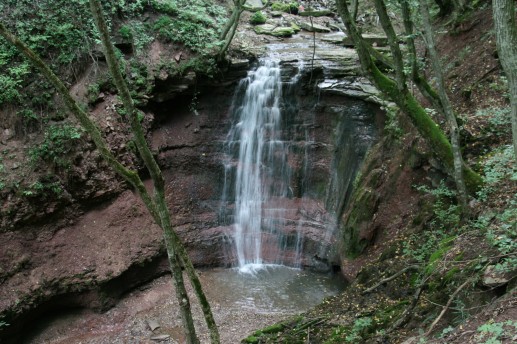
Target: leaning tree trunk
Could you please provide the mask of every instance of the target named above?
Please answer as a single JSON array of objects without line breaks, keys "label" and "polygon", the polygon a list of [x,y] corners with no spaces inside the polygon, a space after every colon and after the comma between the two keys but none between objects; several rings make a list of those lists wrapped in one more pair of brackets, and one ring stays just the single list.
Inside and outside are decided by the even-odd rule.
[{"label": "leaning tree trunk", "polygon": [[[398,84],[381,72],[374,64],[367,45],[360,34],[358,29],[352,19],[346,0],[337,0],[338,11],[347,29],[347,33],[353,41],[357,50],[362,70],[369,78],[375,86],[395,103],[410,119],[413,124],[432,149],[435,156],[441,161],[448,172],[452,174],[454,167],[454,162],[451,145],[447,138],[439,127],[429,116],[421,105],[407,89],[402,92],[399,91]],[[477,191],[482,184],[482,180],[480,176],[469,168],[466,164],[462,165],[466,185],[468,190],[473,193]]]},{"label": "leaning tree trunk", "polygon": [[354,22],[357,20],[358,11],[359,7],[359,0],[352,0],[352,18]]},{"label": "leaning tree trunk", "polygon": [[398,1],[401,6],[401,11],[405,30],[407,51],[411,72],[411,79],[415,85],[416,85],[420,92],[431,104],[438,112],[443,113],[443,107],[441,103],[440,98],[436,91],[431,87],[427,81],[421,74],[418,66],[416,48],[414,38],[414,28],[409,0],[400,0]]},{"label": "leaning tree trunk", "polygon": [[443,108],[443,113],[447,120],[449,126],[453,156],[454,172],[454,178],[463,212],[467,210],[467,199],[468,197],[462,171],[463,161],[461,153],[459,129],[451,103],[446,92],[442,68],[437,51],[433,35],[427,0],[420,0],[420,7],[423,25],[425,39],[433,71],[437,82],[438,92]]},{"label": "leaning tree trunk", "polygon": [[517,160],[517,28],[515,16],[515,5],[514,0],[493,0],[492,4],[495,30],[497,42],[497,47],[500,60],[504,71],[507,76],[510,94],[511,112],[512,131],[514,154],[515,160]]},{"label": "leaning tree trunk", "polygon": [[90,0],[92,12],[103,43],[109,68],[126,110],[129,115],[130,124],[134,135],[137,148],[150,174],[154,187],[154,200],[159,219],[158,223],[164,232],[164,237],[174,282],[187,337],[189,343],[198,343],[192,316],[189,299],[184,284],[181,263],[183,263],[202,308],[207,325],[211,333],[212,343],[219,343],[219,334],[210,307],[202,290],[199,279],[187,254],[179,238],[173,229],[165,197],[165,185],[163,175],[146,142],[144,133],[138,117],[138,112],[135,107],[129,91],[120,71],[119,64],[116,58],[113,45],[110,40],[108,30],[102,13],[102,9],[99,0]]},{"label": "leaning tree trunk", "polygon": [[245,6],[246,0],[234,0],[234,8],[231,16],[220,35],[219,40],[223,42],[221,47],[218,53],[218,60],[222,60],[224,57],[233,39],[239,24],[240,17],[243,11],[257,12],[269,6],[269,0],[264,3],[262,7],[254,8],[249,7]]},{"label": "leaning tree trunk", "polygon": [[404,65],[403,60],[402,53],[400,49],[397,36],[389,18],[384,1],[382,0],[374,0],[376,11],[383,29],[386,34],[390,48],[391,53],[393,57],[393,63],[394,63],[396,79],[399,91],[403,92],[407,89],[406,78],[404,72]]},{"label": "leaning tree trunk", "polygon": [[[163,229],[172,269],[174,273],[179,271],[180,277],[174,280],[178,284],[180,292],[184,287],[180,263],[183,262],[197,295],[200,300],[207,324],[210,330],[212,343],[219,343],[219,335],[206,298],[201,289],[200,283],[186,252],[177,235],[172,229],[163,191],[163,177],[162,180],[162,192],[155,192],[155,199],[151,197],[139,176],[137,172],[126,168],[116,159],[107,146],[98,128],[85,112],[70,95],[66,87],[41,58],[36,55],[31,49],[8,30],[4,25],[0,22],[0,35],[17,48],[48,80],[57,90],[63,98],[65,105],[76,118],[90,136],[101,155],[110,166],[134,188],[156,222]],[[189,313],[190,306],[184,302],[188,300],[185,290],[179,304]],[[189,343],[195,343],[199,342],[193,331],[189,337]],[[137,119],[136,112],[127,111],[132,115]],[[158,174],[162,175],[155,161],[153,166],[158,168]],[[146,143],[144,138],[140,143]],[[169,254],[177,250],[175,254]],[[131,124],[140,123],[137,121]]]}]

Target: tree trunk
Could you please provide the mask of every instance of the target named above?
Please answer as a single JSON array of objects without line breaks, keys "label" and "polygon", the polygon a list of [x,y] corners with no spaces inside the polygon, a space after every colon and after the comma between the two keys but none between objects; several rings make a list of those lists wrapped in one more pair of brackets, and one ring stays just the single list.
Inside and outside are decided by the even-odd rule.
[{"label": "tree trunk", "polygon": [[[338,11],[347,29],[347,33],[353,40],[357,50],[361,66],[363,71],[377,87],[382,92],[393,101],[394,101],[401,110],[408,115],[414,125],[422,136],[433,149],[435,156],[439,159],[450,174],[452,174],[454,169],[454,161],[451,144],[435,122],[429,116],[417,100],[411,95],[407,89],[403,92],[399,91],[397,83],[386,76],[375,66],[369,53],[367,45],[362,38],[354,22],[352,21],[346,0],[337,0]],[[481,177],[465,164],[462,166],[466,185],[469,191],[473,193],[477,191],[482,183]]]},{"label": "tree trunk", "polygon": [[201,304],[205,319],[211,334],[212,343],[219,343],[219,334],[209,305],[203,292],[197,275],[182,243],[172,228],[169,211],[166,204],[165,193],[165,185],[162,173],[146,142],[144,133],[138,118],[138,113],[131,98],[127,85],[123,79],[120,70],[102,13],[102,9],[98,0],[90,0],[92,11],[104,45],[108,66],[112,75],[129,117],[132,130],[135,136],[135,142],[138,150],[150,174],[154,187],[154,199],[159,219],[158,223],[164,232],[164,236],[177,296],[180,306],[188,343],[194,344],[199,342],[196,335],[188,296],[183,281],[181,266],[182,261],[195,292]]},{"label": "tree trunk", "polygon": [[395,32],[390,20],[383,0],[374,0],[374,2],[379,19],[385,33],[386,33],[393,59],[395,70],[396,79],[399,91],[403,92],[407,88],[402,54],[398,43],[398,39]]},{"label": "tree trunk", "polygon": [[417,87],[422,95],[426,98],[435,109],[441,113],[443,113],[443,107],[441,103],[440,98],[436,91],[432,88],[426,80],[420,73],[417,61],[417,55],[415,45],[413,24],[409,2],[408,0],[399,0],[402,14],[406,37],[406,43],[411,71],[411,79]]},{"label": "tree trunk", "polygon": [[245,6],[246,0],[234,0],[234,8],[231,16],[220,35],[219,40],[224,42],[221,48],[218,53],[218,60],[222,60],[224,57],[232,41],[237,29],[239,23],[240,17],[243,11],[257,12],[265,8],[269,5],[269,1],[265,2],[262,7],[252,8]]},{"label": "tree trunk", "polygon": [[497,42],[497,47],[500,61],[508,80],[510,96],[511,112],[512,132],[514,153],[514,157],[517,162],[517,28],[515,16],[515,5],[514,0],[493,0],[493,13],[495,30]]},{"label": "tree trunk", "polygon": [[[212,343],[219,343],[219,335],[208,303],[202,290],[201,285],[184,247],[170,224],[170,216],[165,202],[163,178],[157,164],[148,148],[141,127],[140,131],[142,140],[136,144],[143,144],[142,157],[147,165],[152,158],[150,169],[154,169],[149,173],[159,177],[155,182],[155,199],[153,200],[136,172],[126,168],[113,156],[102,137],[100,131],[84,110],[82,110],[70,95],[67,88],[42,60],[2,24],[0,22],[0,35],[17,48],[48,80],[60,93],[67,107],[90,136],[104,160],[135,189],[156,222],[163,230],[174,280],[177,290],[177,295],[181,307],[190,313],[190,309],[181,271],[181,262],[183,262],[195,291],[200,301],[211,336]],[[129,111],[132,126],[139,125],[136,110],[132,106],[133,111]],[[198,343],[194,332],[189,335],[189,343]],[[123,88],[120,92],[124,105],[128,105],[128,98],[124,98]],[[98,4],[93,4],[97,9],[96,13],[101,13]],[[109,42],[109,37],[104,29],[105,37]],[[133,102],[129,96],[129,103],[131,107]],[[120,81],[124,82],[119,72]],[[113,64],[118,66],[116,59]],[[135,137],[139,135],[137,129]],[[114,48],[111,46],[112,54]],[[170,253],[176,250],[175,254]],[[145,149],[147,147],[147,156]],[[117,79],[116,75],[112,76]]]},{"label": "tree trunk", "polygon": [[423,25],[425,40],[427,46],[432,67],[436,80],[438,89],[438,93],[443,107],[443,113],[449,126],[453,156],[454,172],[454,178],[458,193],[460,203],[464,212],[468,210],[468,197],[463,177],[462,169],[463,161],[461,153],[459,129],[451,103],[446,92],[441,63],[437,52],[433,35],[429,12],[427,4],[427,0],[420,0],[420,7]]},{"label": "tree trunk", "polygon": [[357,19],[359,4],[359,0],[352,0],[352,20],[355,22]]},{"label": "tree trunk", "polygon": [[243,10],[242,6],[235,8],[232,16],[229,21],[229,29],[230,30],[226,31],[225,35],[223,36],[224,42],[218,54],[218,59],[221,60],[223,59],[232,41],[238,26],[241,14],[242,14]]}]

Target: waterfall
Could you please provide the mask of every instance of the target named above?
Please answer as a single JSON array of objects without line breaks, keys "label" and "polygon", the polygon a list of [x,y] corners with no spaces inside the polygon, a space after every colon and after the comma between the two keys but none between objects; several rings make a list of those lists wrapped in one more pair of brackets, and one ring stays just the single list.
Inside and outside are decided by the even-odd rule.
[{"label": "waterfall", "polygon": [[[232,190],[235,204],[233,220],[235,249],[240,271],[252,271],[260,267],[265,263],[281,263],[281,252],[268,252],[268,257],[277,257],[276,261],[263,262],[264,250],[282,251],[282,239],[276,231],[283,226],[284,216],[282,201],[289,193],[290,171],[287,162],[288,146],[281,136],[281,125],[282,119],[279,105],[282,93],[282,85],[279,65],[276,61],[266,60],[254,71],[249,72],[247,77],[241,81],[234,98],[233,111],[234,122],[226,139],[225,183],[223,199],[227,200]],[[229,185],[233,178],[234,186]]]}]

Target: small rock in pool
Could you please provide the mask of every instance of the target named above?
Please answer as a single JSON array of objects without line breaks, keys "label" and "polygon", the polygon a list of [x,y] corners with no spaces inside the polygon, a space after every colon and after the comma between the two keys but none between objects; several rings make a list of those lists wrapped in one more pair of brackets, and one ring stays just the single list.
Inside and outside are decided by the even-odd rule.
[{"label": "small rock in pool", "polygon": [[150,338],[151,340],[160,341],[166,340],[170,338],[170,335],[164,334],[163,335],[159,335],[153,336]]},{"label": "small rock in pool", "polygon": [[148,325],[151,330],[151,331],[155,331],[158,328],[160,328],[160,326],[157,320],[153,319],[148,319],[147,322]]}]

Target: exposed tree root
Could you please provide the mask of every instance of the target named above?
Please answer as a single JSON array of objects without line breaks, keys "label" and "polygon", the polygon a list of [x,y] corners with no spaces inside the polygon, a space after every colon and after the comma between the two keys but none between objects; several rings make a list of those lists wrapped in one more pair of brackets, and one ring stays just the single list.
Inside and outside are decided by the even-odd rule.
[{"label": "exposed tree root", "polygon": [[365,290],[360,294],[364,295],[370,293],[376,289],[383,284],[393,280],[403,274],[407,271],[412,270],[417,270],[421,267],[418,265],[412,265],[403,269],[391,276],[381,280],[380,282],[373,286]]}]

